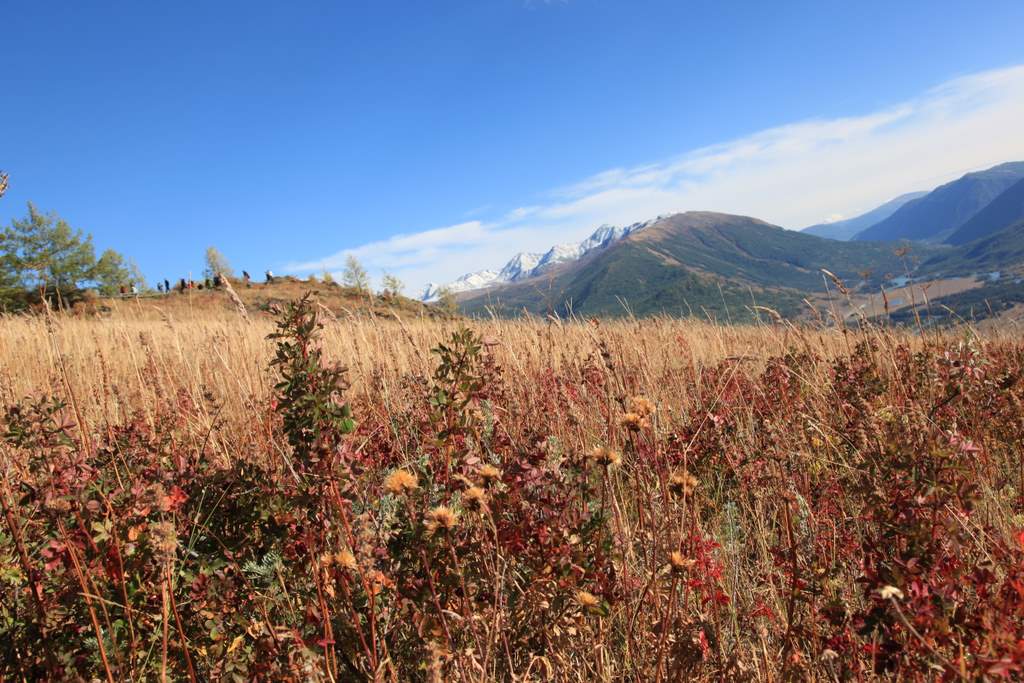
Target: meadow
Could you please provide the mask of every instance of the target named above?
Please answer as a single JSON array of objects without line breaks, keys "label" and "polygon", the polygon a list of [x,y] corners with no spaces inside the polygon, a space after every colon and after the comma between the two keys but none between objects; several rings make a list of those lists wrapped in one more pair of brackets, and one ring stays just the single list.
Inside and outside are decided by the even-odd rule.
[{"label": "meadow", "polygon": [[124,305],[107,317],[13,316],[0,319],[0,413],[3,522],[0,526],[0,680],[672,681],[681,680],[996,680],[1024,676],[1024,346],[1015,330],[916,331],[872,326],[727,325],[666,319],[557,322],[543,319],[466,321],[337,314],[308,299],[263,316]]}]

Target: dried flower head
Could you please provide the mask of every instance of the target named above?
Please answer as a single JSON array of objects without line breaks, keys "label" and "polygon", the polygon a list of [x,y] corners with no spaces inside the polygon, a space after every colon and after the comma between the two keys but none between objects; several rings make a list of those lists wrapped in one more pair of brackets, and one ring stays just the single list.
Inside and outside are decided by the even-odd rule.
[{"label": "dried flower head", "polygon": [[669,555],[669,566],[672,572],[678,574],[684,573],[695,564],[695,560],[685,557],[681,551],[672,551]]},{"label": "dried flower head", "polygon": [[355,556],[351,551],[344,549],[335,554],[333,557],[334,562],[341,568],[349,571],[353,571],[357,569],[357,564]]},{"label": "dried flower head", "polygon": [[489,464],[482,464],[478,470],[478,474],[485,487],[489,487],[500,480],[501,476],[501,470],[494,466]]},{"label": "dried flower head", "polygon": [[171,522],[166,521],[154,524],[151,531],[153,547],[159,555],[169,558],[174,556],[178,547],[178,540],[175,525]]},{"label": "dried flower head", "polygon": [[670,476],[668,486],[671,493],[676,496],[690,496],[699,485],[699,481],[691,474],[683,469],[674,473]]},{"label": "dried flower head", "polygon": [[598,597],[587,591],[583,590],[578,590],[575,595],[575,600],[580,607],[586,612],[592,614],[600,612],[601,601]]},{"label": "dried flower head", "polygon": [[403,495],[418,489],[418,480],[415,474],[403,469],[398,469],[389,474],[384,481],[384,487],[387,491],[396,495]]},{"label": "dried flower head", "polygon": [[615,466],[621,462],[621,455],[617,452],[608,448],[599,446],[592,451],[590,457],[595,463],[603,467]]},{"label": "dried flower head", "polygon": [[425,526],[429,535],[433,536],[439,533],[447,533],[455,529],[458,523],[458,514],[446,506],[437,506],[429,511],[426,515],[425,520]]},{"label": "dried flower head", "polygon": [[628,430],[632,432],[638,432],[650,425],[645,417],[633,412],[629,412],[624,414],[620,420],[620,425]]},{"label": "dried flower head", "polygon": [[486,492],[482,488],[475,486],[471,486],[463,493],[463,505],[469,510],[478,512],[487,509],[487,497]]},{"label": "dried flower head", "polygon": [[396,585],[389,577],[379,570],[372,570],[366,576],[366,587],[371,597],[380,594],[383,590],[392,588]]},{"label": "dried flower head", "polygon": [[891,585],[886,585],[878,591],[879,596],[884,600],[894,599],[903,599],[904,595],[900,589]]},{"label": "dried flower head", "polygon": [[632,413],[635,413],[645,418],[651,416],[656,411],[654,404],[645,397],[638,396],[632,398],[630,402],[630,409]]}]

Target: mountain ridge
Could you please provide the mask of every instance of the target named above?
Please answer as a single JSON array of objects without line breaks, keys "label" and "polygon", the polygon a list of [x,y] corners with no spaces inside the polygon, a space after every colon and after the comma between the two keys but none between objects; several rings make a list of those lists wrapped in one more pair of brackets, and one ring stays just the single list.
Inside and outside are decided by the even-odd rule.
[{"label": "mountain ridge", "polygon": [[887,218],[856,234],[852,239],[858,241],[893,241],[903,239],[918,241],[942,242],[989,204],[1000,194],[1024,177],[1024,161],[1003,163],[985,170],[968,173],[957,179],[936,188],[924,196],[906,203]]},{"label": "mountain ridge", "polygon": [[486,269],[468,273],[445,285],[428,283],[418,298],[421,302],[437,301],[445,290],[453,295],[539,276],[560,264],[577,260],[596,249],[602,249],[632,233],[641,230],[658,218],[647,221],[637,222],[627,226],[619,227],[608,224],[602,224],[589,236],[581,241],[556,244],[543,253],[529,252],[520,252],[513,256],[500,270]]},{"label": "mountain ridge", "polygon": [[812,235],[843,241],[851,240],[857,233],[868,228],[889,217],[905,204],[928,194],[928,191],[917,191],[903,194],[869,211],[854,217],[829,223],[821,223],[804,228],[801,232]]},{"label": "mountain ridge", "polygon": [[1024,177],[1007,189],[960,227],[945,241],[949,244],[963,245],[978,239],[991,235],[1024,218]]},{"label": "mountain ridge", "polygon": [[[809,292],[825,292],[827,287],[821,268],[826,268],[854,286],[879,284],[905,271],[905,264],[891,244],[837,241],[785,229],[752,217],[710,212],[688,212],[662,217],[607,247],[552,271],[545,278],[509,283],[461,295],[462,309],[474,314],[492,310],[508,314],[523,309],[537,313],[623,315],[626,300],[634,313],[692,313],[701,310],[724,314],[746,311],[755,301],[792,315],[803,307],[802,300]],[[913,248],[930,254],[940,248],[920,245]]]}]

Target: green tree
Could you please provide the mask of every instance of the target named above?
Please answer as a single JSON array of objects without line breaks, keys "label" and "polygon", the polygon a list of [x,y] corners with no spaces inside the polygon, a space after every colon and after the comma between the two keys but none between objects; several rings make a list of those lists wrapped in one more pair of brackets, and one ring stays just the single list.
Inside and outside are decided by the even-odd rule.
[{"label": "green tree", "polygon": [[206,258],[206,267],[203,273],[205,277],[212,278],[217,275],[228,277],[232,277],[234,274],[232,268],[224,255],[219,250],[212,246],[206,249],[205,260]]},{"label": "green tree", "polygon": [[385,273],[382,278],[382,284],[385,295],[396,296],[401,295],[404,288],[404,283],[397,277],[389,273]]},{"label": "green tree", "polygon": [[22,308],[44,296],[53,301],[64,303],[81,295],[81,288],[94,285],[102,294],[114,294],[120,286],[134,281],[140,285],[144,284],[133,261],[127,261],[116,251],[108,249],[96,260],[91,236],[75,229],[54,213],[42,213],[30,202],[26,218],[13,220],[8,227],[0,230],[0,308],[7,310]]},{"label": "green tree", "polygon": [[361,292],[367,292],[370,288],[370,279],[368,273],[358,260],[354,255],[349,254],[346,258],[346,262],[344,270],[342,274],[342,282],[345,286],[359,290]]},{"label": "green tree", "polygon": [[43,214],[30,202],[28,206],[28,215],[22,219],[14,219],[9,226],[0,233],[0,251],[4,256],[4,264],[8,277],[13,277],[23,288],[35,290],[42,294],[64,297],[80,287],[84,283],[90,281],[96,261],[91,236],[71,228],[69,224],[54,213]]},{"label": "green tree", "polygon": [[113,295],[117,293],[120,286],[128,284],[131,276],[124,259],[119,253],[111,249],[107,249],[101,255],[93,269],[91,278],[94,282],[99,293],[105,295]]}]

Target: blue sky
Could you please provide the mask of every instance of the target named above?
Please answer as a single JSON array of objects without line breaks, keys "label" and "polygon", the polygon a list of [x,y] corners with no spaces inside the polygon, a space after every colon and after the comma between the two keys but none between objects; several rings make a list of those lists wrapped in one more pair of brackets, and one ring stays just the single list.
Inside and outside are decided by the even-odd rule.
[{"label": "blue sky", "polygon": [[29,199],[94,234],[98,248],[112,246],[136,259],[150,279],[201,271],[204,247],[216,244],[237,268],[301,272],[337,267],[346,250],[358,254],[376,275],[388,267],[413,286],[500,264],[518,250],[536,250],[587,234],[599,223],[637,220],[670,210],[695,209],[747,212],[791,228],[858,212],[907,190],[924,189],[972,168],[1024,156],[1023,111],[1023,2],[691,2],[652,0],[462,0],[343,2],[1,2],[0,167],[11,173],[11,190],[0,205],[0,223],[22,214]]}]

